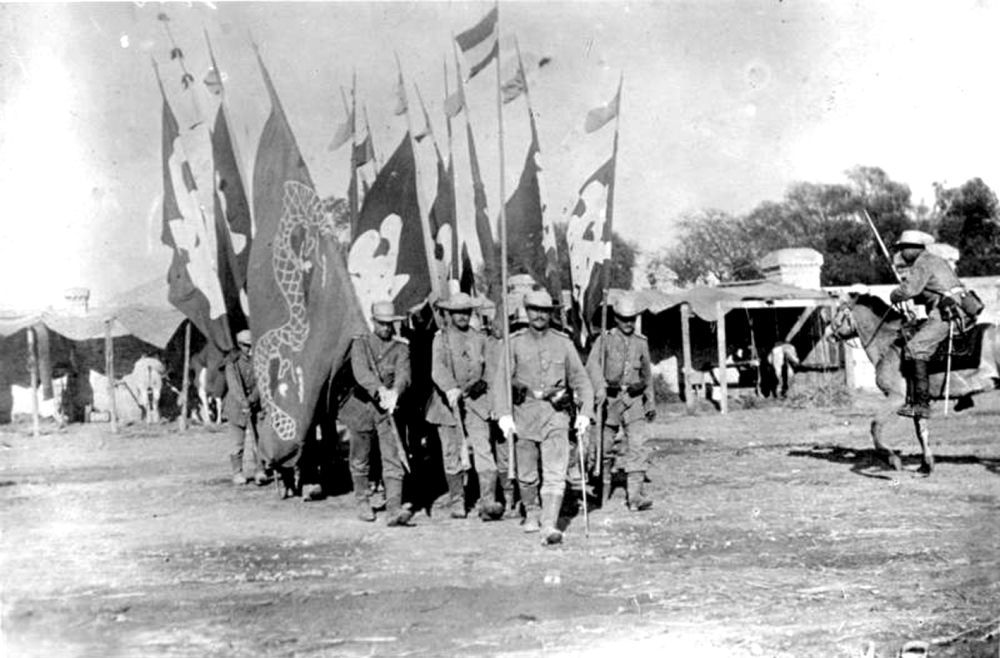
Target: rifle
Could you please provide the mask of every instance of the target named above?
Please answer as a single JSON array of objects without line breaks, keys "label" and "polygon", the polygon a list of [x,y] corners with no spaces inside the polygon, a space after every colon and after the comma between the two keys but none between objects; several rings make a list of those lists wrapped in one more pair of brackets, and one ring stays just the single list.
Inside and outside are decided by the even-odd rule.
[{"label": "rifle", "polygon": [[[469,442],[467,432],[464,423],[464,415],[462,412],[461,398],[460,397],[455,406],[452,410],[457,422],[462,435],[462,441],[460,449],[460,456],[462,469],[467,471],[471,468],[471,464],[469,456]],[[453,356],[450,347],[450,343],[444,334],[443,338],[448,357],[449,365],[453,377],[456,375]]]},{"label": "rifle", "polygon": [[[411,471],[405,447],[403,443],[394,419],[391,412],[386,411],[380,419],[380,422],[386,422],[391,432],[392,437],[397,449],[403,469],[406,473],[410,473]],[[381,383],[382,375],[370,345],[363,335],[360,339],[364,342],[369,366],[375,371]]]}]

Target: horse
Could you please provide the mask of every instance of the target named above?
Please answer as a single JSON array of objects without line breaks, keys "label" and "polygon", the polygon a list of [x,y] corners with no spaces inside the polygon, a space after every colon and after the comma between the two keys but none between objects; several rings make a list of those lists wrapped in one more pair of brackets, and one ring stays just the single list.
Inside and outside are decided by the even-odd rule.
[{"label": "horse", "polygon": [[[826,332],[828,338],[843,342],[857,337],[876,371],[876,385],[889,400],[891,405],[875,415],[871,422],[871,433],[876,453],[885,456],[893,470],[902,470],[902,463],[898,455],[882,442],[883,427],[894,415],[895,410],[906,399],[906,380],[902,373],[900,330],[906,320],[901,313],[877,296],[860,292],[849,292],[835,310]],[[957,401],[955,410],[972,407],[972,395],[997,388],[1000,382],[1000,333],[995,325],[983,323],[969,330],[966,339],[977,341],[971,354],[979,354],[978,362],[964,363],[956,357],[957,349],[953,351],[950,381],[946,383],[946,365],[940,349],[930,364],[929,388],[933,399],[942,400],[946,396]],[[922,451],[921,475],[930,475],[934,468],[934,458],[931,450],[927,419],[914,417],[914,429]],[[950,345],[945,341],[945,353]]]}]

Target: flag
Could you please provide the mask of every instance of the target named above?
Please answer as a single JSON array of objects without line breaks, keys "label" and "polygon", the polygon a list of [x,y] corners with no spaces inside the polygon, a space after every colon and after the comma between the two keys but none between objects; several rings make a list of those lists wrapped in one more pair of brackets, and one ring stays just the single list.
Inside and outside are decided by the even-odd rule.
[{"label": "flag", "polygon": [[342,251],[329,216],[325,214],[270,77],[258,52],[258,61],[272,105],[262,132],[254,166],[253,201],[257,230],[251,251],[248,278],[251,329],[255,340],[253,357],[254,369],[267,420],[261,429],[260,452],[270,467],[293,468],[300,457],[302,443],[312,423],[323,386],[344,361],[353,337],[365,329],[364,319],[351,285]]},{"label": "flag", "polygon": [[582,328],[593,331],[592,323],[602,300],[603,292],[603,270],[610,265],[612,242],[612,207],[615,166],[615,154],[593,173],[580,188],[578,200],[567,222],[567,243],[571,272],[571,286],[574,305],[580,317]]},{"label": "flag", "polygon": [[233,345],[226,313],[226,307],[216,268],[215,257],[192,171],[182,148],[178,122],[169,104],[157,71],[157,77],[163,101],[162,118],[163,218],[161,242],[174,251],[168,271],[168,300],[185,315],[208,340],[222,350],[232,349]]},{"label": "flag", "polygon": [[361,142],[354,145],[352,153],[353,161],[355,167],[361,167],[374,160],[374,152],[373,145],[370,133],[366,131],[366,135]]},{"label": "flag", "polygon": [[251,242],[251,222],[249,206],[239,171],[224,108],[220,104],[211,137],[215,175],[215,196],[214,207],[217,269],[231,331],[235,333],[248,327],[241,294],[246,288],[246,278]]},{"label": "flag", "polygon": [[394,109],[394,115],[399,116],[406,114],[408,110],[407,97],[405,89],[405,85],[401,69],[400,68],[395,89],[396,101],[396,105]]},{"label": "flag", "polygon": [[460,84],[458,89],[447,97],[444,104],[444,109],[447,119],[454,119],[465,107],[466,102],[463,88]]},{"label": "flag", "polygon": [[354,115],[350,114],[343,123],[339,125],[335,134],[331,142],[328,147],[328,151],[335,151],[352,139],[354,132]]},{"label": "flag", "polygon": [[555,239],[553,227],[545,221],[540,179],[542,171],[540,160],[540,146],[534,121],[531,117],[531,140],[518,186],[506,204],[507,232],[508,245],[514,245],[514,249],[508,248],[508,264],[511,274],[528,274],[546,287],[554,299],[558,300],[561,295],[558,264],[555,251]]},{"label": "flag", "polygon": [[410,135],[406,133],[390,159],[385,163],[365,197],[348,258],[348,269],[363,310],[368,315],[372,303],[381,300],[394,300],[397,310],[406,311],[422,303],[431,292],[431,281],[425,249],[417,191],[416,167]]},{"label": "flag", "polygon": [[613,99],[605,105],[595,108],[589,111],[586,117],[584,128],[585,132],[590,133],[594,132],[599,129],[618,116],[621,91],[621,81],[617,92]]},{"label": "flag", "polygon": [[[499,251],[495,242],[491,223],[489,218],[487,198],[479,164],[472,127],[467,118],[466,129],[474,198],[476,235],[480,246],[486,281],[478,287],[482,290],[493,291],[497,296],[501,294],[501,285],[499,279]],[[463,260],[463,280],[475,280],[470,259],[467,263]]]},{"label": "flag", "polygon": [[521,96],[526,91],[526,81],[523,69],[519,68],[514,76],[501,86],[501,90],[502,102],[505,104],[509,103]]},{"label": "flag", "polygon": [[471,28],[457,35],[455,40],[466,59],[469,68],[467,79],[470,80],[488,65],[492,61],[498,58],[499,50],[498,27],[498,7],[494,6],[481,21]]}]

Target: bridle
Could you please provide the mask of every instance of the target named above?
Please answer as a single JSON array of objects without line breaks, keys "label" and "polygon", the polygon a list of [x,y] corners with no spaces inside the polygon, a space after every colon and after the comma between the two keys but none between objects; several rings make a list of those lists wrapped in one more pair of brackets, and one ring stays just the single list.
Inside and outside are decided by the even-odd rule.
[{"label": "bridle", "polygon": [[[873,341],[892,310],[892,306],[884,313],[870,335],[867,339],[862,335],[853,313],[854,308],[857,302],[857,298],[852,298],[842,304],[835,312],[831,324],[831,334],[846,343],[856,337],[860,343],[861,349],[866,350]],[[849,338],[843,338],[839,328],[846,323],[850,334],[854,334]]]}]

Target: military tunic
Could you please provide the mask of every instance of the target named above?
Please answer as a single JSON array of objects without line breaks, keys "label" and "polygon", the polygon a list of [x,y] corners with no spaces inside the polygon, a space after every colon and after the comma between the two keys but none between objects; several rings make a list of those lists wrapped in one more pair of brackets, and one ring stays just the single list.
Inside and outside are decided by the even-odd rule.
[{"label": "military tunic", "polygon": [[[587,361],[587,369],[599,400],[606,397],[606,415],[600,432],[605,456],[614,460],[614,469],[630,472],[647,471],[649,455],[645,445],[648,429],[646,415],[655,411],[655,406],[649,348],[645,337],[637,333],[627,335],[616,327],[596,340]],[[602,352],[604,360],[604,369],[601,373]]]},{"label": "military tunic", "polygon": [[260,396],[250,355],[238,350],[227,357],[224,364],[224,371],[227,388],[223,403],[223,411],[227,420],[227,433],[232,449],[230,456],[235,471],[238,464],[242,465],[247,433],[249,431],[254,452],[252,460],[256,463],[259,459],[257,448],[259,437],[257,429],[260,401]]},{"label": "military tunic", "polygon": [[[426,421],[439,427],[445,474],[462,473],[463,426],[478,470],[497,470],[489,439],[490,404],[487,385],[492,376],[495,363],[489,359],[489,340],[485,334],[473,329],[462,331],[450,326],[436,332],[432,344],[432,360],[431,377],[435,387],[426,412]],[[456,411],[447,405],[446,391],[457,388],[463,392]]]},{"label": "military tunic", "polygon": [[524,486],[533,487],[538,483],[537,460],[540,452],[542,464],[542,495],[563,495],[569,455],[569,434],[570,412],[556,410],[546,398],[559,389],[571,388],[576,404],[588,415],[593,407],[593,389],[589,378],[572,342],[566,335],[551,329],[543,331],[527,328],[516,332],[510,336],[511,364],[511,381],[513,386],[528,389],[522,404],[511,405],[511,391],[505,386],[503,368],[498,368],[493,384],[495,413],[499,416],[511,409],[517,433],[516,449],[518,481]]},{"label": "military tunic", "polygon": [[906,280],[890,293],[890,300],[894,303],[911,299],[924,306],[927,312],[927,319],[905,345],[904,351],[912,360],[929,360],[941,342],[947,338],[949,331],[949,323],[941,315],[940,304],[942,297],[953,295],[964,289],[963,285],[945,260],[926,251],[922,251],[910,266]]},{"label": "military tunic", "polygon": [[351,475],[357,477],[368,477],[371,446],[377,439],[382,463],[382,473],[384,478],[402,479],[404,473],[402,463],[390,423],[394,422],[390,415],[379,406],[378,390],[383,386],[394,391],[402,396],[409,386],[411,379],[408,342],[404,338],[394,337],[384,340],[372,334],[365,334],[355,338],[352,344],[350,358],[354,384],[339,410],[339,419],[350,431],[349,456]]}]

